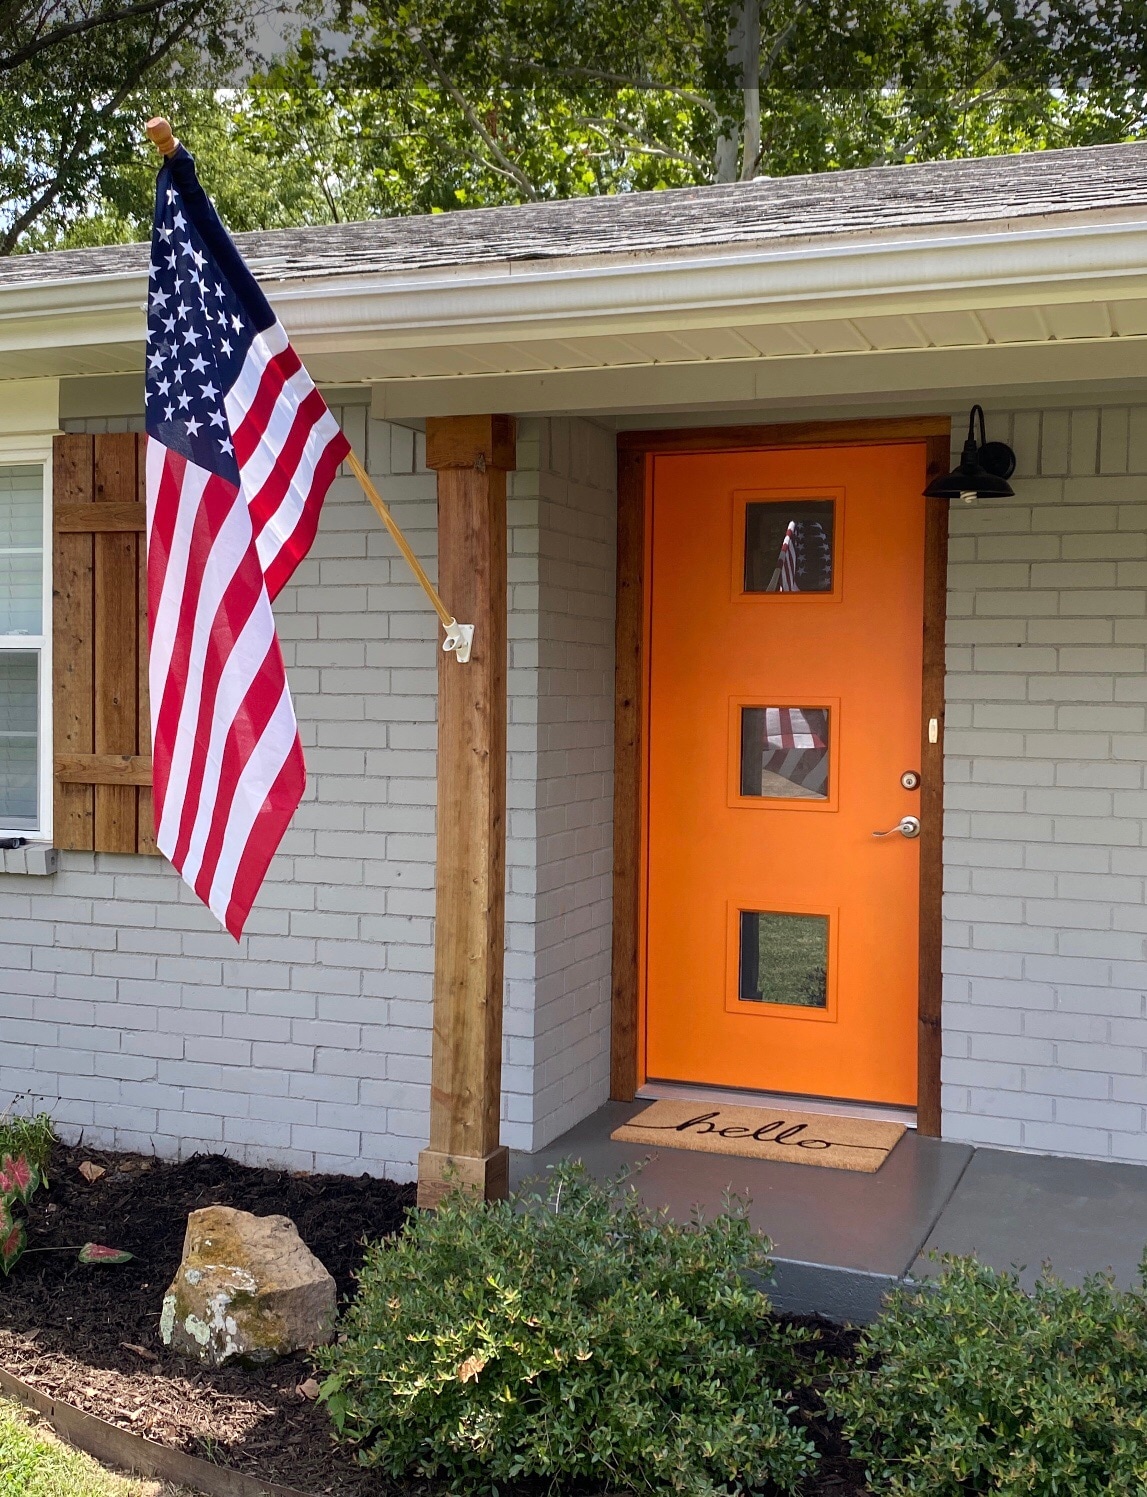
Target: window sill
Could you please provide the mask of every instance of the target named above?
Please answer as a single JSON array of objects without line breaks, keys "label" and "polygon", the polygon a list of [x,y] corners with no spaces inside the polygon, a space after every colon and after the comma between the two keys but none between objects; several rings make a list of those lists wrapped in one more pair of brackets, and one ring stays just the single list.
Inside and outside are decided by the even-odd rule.
[{"label": "window sill", "polygon": [[0,849],[0,874],[14,874],[38,876],[53,875],[57,870],[57,860],[58,856],[56,848],[45,843],[29,843],[22,847],[13,849]]}]

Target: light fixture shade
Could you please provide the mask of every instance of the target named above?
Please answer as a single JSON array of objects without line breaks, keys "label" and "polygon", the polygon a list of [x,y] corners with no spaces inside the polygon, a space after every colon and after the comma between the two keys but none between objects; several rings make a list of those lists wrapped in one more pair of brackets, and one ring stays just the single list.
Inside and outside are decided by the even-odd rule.
[{"label": "light fixture shade", "polygon": [[[983,410],[976,404],[970,413],[968,434],[958,466],[949,473],[933,480],[923,491],[926,497],[952,500],[971,495],[984,499],[1014,497],[1014,491],[1007,481],[1015,470],[1015,454],[1007,444],[985,441]],[[975,435],[975,424],[978,415],[981,439],[977,446]]]},{"label": "light fixture shade", "polygon": [[1014,490],[1006,480],[988,472],[973,458],[971,462],[962,461],[958,467],[948,474],[933,480],[924,491],[925,496],[932,498],[957,499],[971,492],[979,498],[1003,498],[1014,497]]}]

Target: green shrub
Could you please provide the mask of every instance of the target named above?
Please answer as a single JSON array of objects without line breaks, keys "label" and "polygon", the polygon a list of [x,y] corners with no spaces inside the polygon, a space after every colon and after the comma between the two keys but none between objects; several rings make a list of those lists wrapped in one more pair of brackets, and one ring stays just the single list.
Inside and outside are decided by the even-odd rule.
[{"label": "green shrub", "polygon": [[968,1258],[949,1258],[934,1286],[895,1295],[886,1314],[861,1338],[858,1367],[840,1376],[828,1396],[829,1408],[842,1417],[854,1451],[866,1464],[873,1492],[958,1497],[982,1493],[1021,1497],[1082,1497],[1147,1491],[1147,1298],[1142,1289],[1122,1293],[1103,1275],[1071,1289],[1046,1276],[1028,1296],[1015,1275],[997,1272]]},{"label": "green shrub", "polygon": [[553,1486],[592,1481],[594,1488],[701,1494],[796,1488],[816,1457],[784,1391],[800,1381],[794,1333],[768,1319],[768,1301],[743,1275],[767,1269],[767,1241],[754,1232],[741,1209],[681,1227],[641,1206],[634,1190],[596,1185],[578,1165],[555,1169],[535,1194],[487,1207],[456,1193],[435,1212],[413,1213],[401,1237],[369,1248],[343,1327],[345,1339],[321,1355],[329,1375],[321,1389],[340,1436],[361,1442],[361,1459],[391,1475],[445,1478],[457,1491],[495,1491],[505,1483],[534,1478]]}]

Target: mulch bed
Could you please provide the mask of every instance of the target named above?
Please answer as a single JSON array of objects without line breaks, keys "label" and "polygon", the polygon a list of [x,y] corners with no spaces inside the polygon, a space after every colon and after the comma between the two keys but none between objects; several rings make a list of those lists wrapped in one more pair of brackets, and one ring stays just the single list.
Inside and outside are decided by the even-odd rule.
[{"label": "mulch bed", "polygon": [[[132,1251],[135,1260],[120,1267],[83,1267],[71,1253],[29,1253],[8,1281],[0,1280],[0,1365],[40,1390],[131,1431],[230,1467],[317,1494],[360,1497],[395,1491],[381,1476],[358,1468],[349,1451],[334,1444],[326,1411],[298,1391],[314,1371],[304,1356],[265,1368],[201,1369],[165,1349],[158,1336],[159,1305],[180,1261],[187,1214],[206,1205],[225,1204],[261,1215],[285,1214],[336,1279],[340,1300],[352,1293],[364,1243],[399,1230],[415,1189],[376,1178],[306,1175],[246,1167],[221,1157],[196,1157],[179,1164],[58,1144],[49,1168],[50,1189],[35,1196],[29,1210],[29,1244],[34,1248],[98,1242]],[[806,1421],[824,1456],[809,1497],[866,1497],[861,1475],[812,1397],[804,1399]],[[824,1351],[848,1353],[851,1333],[818,1321]],[[86,1160],[104,1167],[107,1174],[89,1185],[77,1167]]]},{"label": "mulch bed", "polygon": [[[371,1177],[310,1176],[244,1166],[221,1157],[197,1157],[178,1164],[141,1157],[57,1146],[48,1170],[50,1188],[35,1195],[29,1210],[29,1247],[65,1246],[91,1240],[132,1251],[135,1260],[120,1267],[83,1267],[71,1253],[29,1253],[7,1281],[0,1281],[0,1364],[30,1384],[116,1425],[208,1459],[308,1491],[353,1496],[381,1490],[378,1477],[358,1469],[349,1453],[333,1444],[327,1412],[296,1391],[313,1373],[305,1356],[260,1369],[202,1370],[163,1347],[157,1329],[162,1298],[179,1264],[188,1212],[217,1203],[263,1215],[282,1214],[294,1220],[302,1238],[336,1279],[340,1300],[352,1292],[364,1238],[375,1239],[399,1230],[415,1190]],[[86,1159],[106,1168],[106,1175],[89,1185],[77,1168]]]}]

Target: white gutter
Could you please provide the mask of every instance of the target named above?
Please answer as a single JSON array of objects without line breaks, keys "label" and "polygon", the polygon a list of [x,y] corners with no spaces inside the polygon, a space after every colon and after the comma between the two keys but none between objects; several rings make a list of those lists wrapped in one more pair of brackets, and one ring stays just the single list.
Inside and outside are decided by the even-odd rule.
[{"label": "white gutter", "polygon": [[[421,271],[326,275],[305,280],[263,282],[288,330],[314,349],[415,347],[623,333],[676,327],[762,324],[933,310],[1147,298],[1147,207],[1099,217],[1093,213],[1018,219],[936,233],[920,229],[672,251],[661,254],[496,262]],[[136,273],[59,281],[0,284],[0,351],[137,343],[142,337],[146,276]]]},{"label": "white gutter", "polygon": [[798,245],[738,247],[604,266],[575,262],[513,264],[498,273],[485,266],[447,278],[430,275],[346,278],[284,286],[274,299],[290,329],[315,335],[319,346],[342,333],[370,333],[369,346],[417,346],[442,343],[441,331],[449,329],[452,343],[489,343],[493,332],[500,339],[584,336],[691,326],[776,323],[919,311],[1147,296],[1147,214],[1130,224],[1031,230],[1030,224],[985,235],[948,235],[922,240],[843,244],[812,240]]}]

